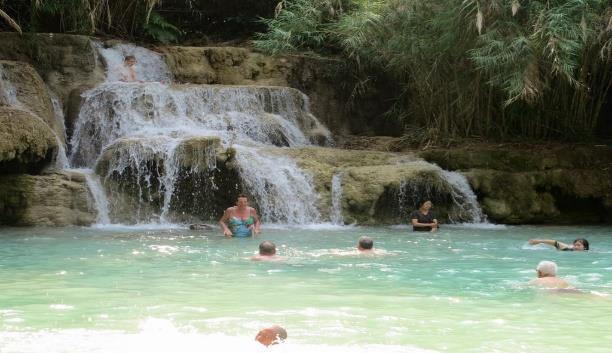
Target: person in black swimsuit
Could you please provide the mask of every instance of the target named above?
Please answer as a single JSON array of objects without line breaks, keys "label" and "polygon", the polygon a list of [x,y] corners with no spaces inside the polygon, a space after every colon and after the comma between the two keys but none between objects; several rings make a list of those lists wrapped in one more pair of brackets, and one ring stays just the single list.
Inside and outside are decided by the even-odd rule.
[{"label": "person in black swimsuit", "polygon": [[553,239],[530,239],[529,244],[533,245],[542,244],[546,244],[554,247],[558,250],[565,251],[589,251],[589,243],[586,239],[582,238],[578,238],[573,241],[572,245],[566,244]]},{"label": "person in black swimsuit", "polygon": [[413,231],[428,231],[435,232],[438,228],[438,222],[435,215],[431,209],[433,205],[431,201],[427,200],[428,201],[423,202],[418,210],[413,211],[410,215],[410,222],[413,226]]}]

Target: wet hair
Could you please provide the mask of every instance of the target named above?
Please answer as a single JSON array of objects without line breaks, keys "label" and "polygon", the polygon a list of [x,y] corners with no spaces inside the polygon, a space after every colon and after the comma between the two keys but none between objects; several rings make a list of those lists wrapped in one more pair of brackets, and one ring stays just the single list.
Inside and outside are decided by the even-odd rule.
[{"label": "wet hair", "polygon": [[365,250],[369,250],[373,248],[373,240],[370,238],[366,236],[361,236],[358,243],[359,245],[359,247]]},{"label": "wet hair", "polygon": [[540,272],[544,275],[552,276],[556,276],[557,271],[558,267],[557,266],[554,262],[550,261],[542,261],[537,265],[536,270]]},{"label": "wet hair", "polygon": [[264,241],[260,243],[259,248],[259,254],[262,255],[268,256],[275,255],[276,251],[276,247],[274,243],[270,241]]},{"label": "wet hair", "polygon": [[124,61],[132,60],[136,60],[135,56],[131,55],[128,55],[124,57]]},{"label": "wet hair", "polygon": [[277,336],[280,340],[286,340],[288,335],[287,336],[287,332],[283,327],[276,325],[275,325],[271,328],[273,328]]},{"label": "wet hair", "polygon": [[589,250],[589,242],[584,238],[578,238],[574,240],[573,243],[574,245],[577,242],[581,242],[583,244],[584,248],[584,250]]},{"label": "wet hair", "polygon": [[248,199],[248,196],[245,194],[242,193],[240,194],[235,198],[237,199],[241,198],[245,198]]},{"label": "wet hair", "polygon": [[423,206],[425,203],[430,202],[432,205],[433,207],[433,202],[429,199],[426,199],[419,201],[418,206],[419,208],[423,207]]}]

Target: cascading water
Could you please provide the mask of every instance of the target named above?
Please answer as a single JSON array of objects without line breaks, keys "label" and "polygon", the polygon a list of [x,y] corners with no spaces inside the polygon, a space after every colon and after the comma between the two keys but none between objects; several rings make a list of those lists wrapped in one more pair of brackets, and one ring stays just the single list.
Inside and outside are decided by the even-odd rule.
[{"label": "cascading water", "polygon": [[[188,85],[163,85],[158,82],[136,83],[116,82],[125,55],[134,55],[144,70],[136,72],[142,81],[168,81],[172,78],[159,55],[145,49],[127,45],[120,45],[112,48],[97,47],[108,66],[107,82],[83,94],[84,100],[71,140],[70,164],[78,167],[97,168],[107,188],[111,179],[131,178],[134,182],[129,188],[120,182],[119,188],[111,189],[110,214],[117,214],[121,201],[117,194],[128,189],[137,194],[138,205],[132,208],[136,214],[130,222],[173,221],[173,207],[182,202],[177,195],[186,193],[176,188],[183,174],[196,174],[205,179],[206,189],[213,192],[217,187],[213,175],[217,173],[215,149],[203,153],[205,161],[185,163],[185,159],[194,159],[197,148],[186,157],[182,147],[195,139],[213,137],[222,148],[234,147],[241,181],[254,197],[262,215],[268,221],[299,224],[316,222],[320,217],[316,207],[316,193],[309,178],[291,159],[268,153],[267,148],[274,146],[292,147],[310,145],[312,141],[331,141],[329,132],[309,113],[307,97],[297,90],[279,87]],[[318,136],[306,135],[317,130]]]},{"label": "cascading water", "polygon": [[300,224],[315,223],[319,221],[320,216],[316,206],[317,195],[310,177],[301,170],[293,161],[286,157],[268,155],[261,149],[236,145],[237,159],[239,163],[241,176],[245,185],[255,196],[263,218],[291,224]]},{"label": "cascading water", "polygon": [[474,223],[479,223],[486,222],[486,217],[483,213],[477,200],[477,197],[471,188],[466,178],[462,174],[441,169],[440,171],[444,178],[452,187],[451,196],[456,206],[460,208],[459,217],[461,219],[466,219]]},{"label": "cascading water", "polygon": [[93,197],[94,201],[95,207],[98,213],[97,216],[96,223],[102,225],[110,224],[108,201],[105,193],[101,183],[98,176],[90,169],[75,169],[75,171],[79,171],[85,175],[86,182],[89,189]]},{"label": "cascading water", "polygon": [[331,203],[332,207],[330,211],[330,220],[332,224],[339,225],[343,225],[344,221],[342,211],[342,183],[343,173],[335,173],[332,178],[331,189]]},{"label": "cascading water", "polygon": [[[69,165],[63,140],[65,140],[64,118],[60,102],[57,98],[53,96],[51,92],[48,92],[51,97],[56,126],[61,127],[61,134],[63,135],[64,139],[60,139],[59,135],[53,128],[49,127],[55,138],[58,146],[57,153],[55,157],[55,168],[60,169],[68,168]],[[18,99],[16,90],[12,83],[6,78],[3,72],[2,66],[0,64],[0,105],[6,105],[15,107],[19,109],[27,111],[37,118],[44,122],[44,120],[32,112]]]},{"label": "cascading water", "polygon": [[434,205],[438,199],[446,197],[444,201],[452,203],[448,217],[450,222],[462,222],[479,223],[486,222],[486,217],[482,211],[475,195],[466,178],[462,174],[445,170],[436,165],[423,161],[422,160],[414,163],[421,163],[434,168],[435,172],[440,176],[441,183],[433,183],[428,180],[423,180],[416,178],[413,180],[400,182],[398,193],[399,214],[402,219],[425,200],[433,201]]},{"label": "cascading water", "polygon": [[[58,141],[58,151],[56,157],[56,169],[67,169],[70,165],[67,157],[66,150],[63,143],[59,140],[59,136],[55,135]],[[60,102],[58,98],[53,95],[51,99],[52,103],[55,117],[57,125],[64,127],[64,121],[65,121],[62,107]],[[65,127],[62,130],[64,141],[66,140]]]},{"label": "cascading water", "polygon": [[170,83],[172,80],[172,75],[169,70],[162,57],[158,54],[147,49],[129,44],[118,44],[106,49],[99,43],[94,42],[94,46],[97,50],[104,60],[107,68],[106,77],[106,82],[113,82],[120,81],[122,72],[124,68],[124,58],[127,56],[134,56],[137,62],[134,68],[138,79],[145,82],[161,82]]}]

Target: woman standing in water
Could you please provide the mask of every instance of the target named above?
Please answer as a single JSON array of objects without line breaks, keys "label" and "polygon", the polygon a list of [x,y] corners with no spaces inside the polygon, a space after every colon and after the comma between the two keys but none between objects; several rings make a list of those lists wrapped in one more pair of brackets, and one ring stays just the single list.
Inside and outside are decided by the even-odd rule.
[{"label": "woman standing in water", "polygon": [[437,230],[438,226],[438,222],[435,215],[431,209],[433,205],[431,201],[427,200],[421,204],[418,210],[413,211],[410,215],[410,221],[413,227],[413,231],[428,231],[433,232]]},{"label": "woman standing in water", "polygon": [[234,237],[247,237],[259,234],[260,232],[260,221],[257,212],[254,208],[248,206],[248,200],[247,196],[241,194],[237,198],[236,206],[227,208],[219,222],[224,235],[229,238]]}]

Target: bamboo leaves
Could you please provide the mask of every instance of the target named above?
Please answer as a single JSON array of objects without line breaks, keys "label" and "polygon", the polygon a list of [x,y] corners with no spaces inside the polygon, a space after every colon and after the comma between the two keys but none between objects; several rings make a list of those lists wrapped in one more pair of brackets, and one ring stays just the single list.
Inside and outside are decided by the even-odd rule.
[{"label": "bamboo leaves", "polygon": [[[375,7],[364,6],[368,1],[343,1],[343,14],[330,16],[324,5],[319,8],[325,15],[309,20],[305,8],[293,19],[284,14],[292,6],[314,7],[321,1],[287,0],[278,18],[286,16],[284,22],[270,22],[269,33],[262,35],[260,44],[287,41],[285,48],[317,50],[317,46],[338,46],[359,70],[369,69],[366,77],[389,75],[397,81],[400,87],[389,113],[403,118],[407,125],[417,125],[437,130],[442,135],[500,134],[518,132],[527,136],[547,137],[559,135],[568,136],[587,136],[598,120],[591,115],[600,111],[612,80],[612,70],[607,69],[612,58],[612,9],[606,0],[404,0],[382,1]],[[276,45],[277,53],[283,53],[283,45]],[[289,36],[283,37],[278,33],[280,29]],[[308,30],[301,25],[309,22]],[[298,23],[297,18],[306,20]]]}]

